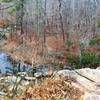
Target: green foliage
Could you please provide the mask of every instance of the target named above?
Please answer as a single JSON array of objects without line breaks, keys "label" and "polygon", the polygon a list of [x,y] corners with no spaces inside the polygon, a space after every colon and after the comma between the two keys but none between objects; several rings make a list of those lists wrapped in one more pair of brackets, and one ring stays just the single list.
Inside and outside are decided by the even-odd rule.
[{"label": "green foliage", "polygon": [[100,22],[97,23],[97,28],[100,28]]},{"label": "green foliage", "polygon": [[23,3],[23,5],[29,2],[30,1],[32,0],[2,0],[1,2],[11,3],[15,3],[16,5],[10,8],[12,10],[13,8],[15,12],[15,8],[17,12],[18,11],[21,10],[22,6]]},{"label": "green foliage", "polygon": [[[86,52],[82,52],[82,64],[85,68],[85,66],[89,67],[88,66],[94,67],[94,64],[99,64],[100,60],[100,56],[98,56],[94,53]],[[97,65],[97,67],[98,67],[98,66]]]},{"label": "green foliage", "polygon": [[15,0],[2,0],[2,2],[10,3],[11,2]]},{"label": "green foliage", "polygon": [[76,68],[80,68],[84,67],[84,68],[88,67],[93,68],[98,67],[100,63],[100,56],[99,56],[94,53],[86,52],[85,51],[81,53],[81,66],[80,63],[80,58],[77,56],[69,55],[67,58],[69,64],[74,65],[75,65]]},{"label": "green foliage", "polygon": [[55,99],[58,100],[63,100],[61,96],[59,96]]},{"label": "green foliage", "polygon": [[91,39],[89,44],[91,45],[100,44],[100,38],[95,38]]},{"label": "green foliage", "polygon": [[16,7],[14,6],[12,7],[7,10],[9,14],[17,13],[16,12]]},{"label": "green foliage", "polygon": [[79,57],[75,56],[70,54],[70,55],[67,56],[67,60],[69,64],[73,66],[74,64],[75,66],[75,68],[78,69],[79,68],[79,64],[80,60]]},{"label": "green foliage", "polygon": [[10,3],[14,4],[14,5],[7,9],[9,14],[13,15],[14,14],[15,16],[16,12],[20,12],[21,14],[17,16],[16,17],[16,22],[18,25],[22,23],[23,23],[23,19],[25,14],[25,4],[29,3],[31,0],[2,0],[2,2]]},{"label": "green foliage", "polygon": [[69,40],[64,43],[69,47],[73,44],[73,42]]}]

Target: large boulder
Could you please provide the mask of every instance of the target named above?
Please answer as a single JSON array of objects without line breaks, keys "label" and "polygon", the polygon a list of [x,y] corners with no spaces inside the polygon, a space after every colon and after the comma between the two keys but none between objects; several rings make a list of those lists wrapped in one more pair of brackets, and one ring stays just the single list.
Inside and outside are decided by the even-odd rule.
[{"label": "large boulder", "polygon": [[58,72],[57,73],[56,77],[58,78],[65,77],[73,78],[75,81],[72,80],[72,85],[78,88],[85,93],[82,97],[82,100],[100,100],[100,68],[98,67],[97,69],[83,68],[84,69],[72,70],[73,71],[69,70],[62,70]]}]

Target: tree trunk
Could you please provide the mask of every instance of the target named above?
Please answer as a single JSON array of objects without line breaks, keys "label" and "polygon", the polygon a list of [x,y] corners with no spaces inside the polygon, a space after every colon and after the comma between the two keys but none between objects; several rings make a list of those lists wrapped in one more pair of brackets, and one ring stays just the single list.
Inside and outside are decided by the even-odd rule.
[{"label": "tree trunk", "polygon": [[61,28],[63,36],[63,41],[65,44],[65,36],[63,24],[63,20],[61,12],[61,8],[62,4],[61,5],[61,0],[57,0],[59,1],[59,12],[60,20]]},{"label": "tree trunk", "polygon": [[21,19],[20,23],[21,25],[21,34],[25,33],[24,32],[23,29],[23,22],[24,10],[24,4],[23,6],[24,0],[21,0],[21,17],[20,15]]}]

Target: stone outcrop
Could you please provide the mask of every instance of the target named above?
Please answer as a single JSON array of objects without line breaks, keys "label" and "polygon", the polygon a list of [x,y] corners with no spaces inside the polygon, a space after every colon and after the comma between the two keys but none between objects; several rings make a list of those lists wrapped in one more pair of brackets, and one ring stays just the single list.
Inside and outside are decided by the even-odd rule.
[{"label": "stone outcrop", "polygon": [[58,78],[59,76],[60,78],[63,77],[61,78],[67,77],[72,78],[70,79],[74,79],[74,81],[72,80],[72,85],[79,88],[80,90],[84,92],[84,95],[82,96],[82,100],[100,100],[100,67],[96,68],[98,69],[93,69],[87,68],[76,70],[62,70],[58,72],[57,73],[56,77]]}]

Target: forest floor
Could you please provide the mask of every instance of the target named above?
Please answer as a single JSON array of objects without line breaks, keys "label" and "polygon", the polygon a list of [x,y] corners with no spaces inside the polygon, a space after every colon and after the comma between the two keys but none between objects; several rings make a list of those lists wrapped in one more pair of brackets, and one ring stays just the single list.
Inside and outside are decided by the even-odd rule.
[{"label": "forest floor", "polygon": [[[13,36],[13,39],[9,38],[8,38],[2,42],[0,44],[1,49],[2,49],[12,56],[12,58],[16,59],[21,60],[27,63],[32,64],[32,62],[37,63],[43,64],[44,63],[52,63],[52,61],[56,61],[55,60],[59,62],[60,63],[65,64],[66,62],[66,58],[69,53],[74,55],[78,55],[79,51],[79,47],[78,36],[76,34],[72,34],[70,37],[71,43],[72,43],[70,47],[68,49],[67,45],[64,45],[63,40],[63,39],[62,35],[50,36],[46,36],[46,38],[45,47],[43,43],[43,38],[38,38],[34,35],[31,36],[31,38],[26,36],[17,36],[19,37]],[[100,55],[100,50],[97,48],[99,48],[98,45],[92,45],[94,46],[89,46],[85,48],[87,52],[88,51],[90,52],[94,52],[99,55]],[[100,34],[99,34],[95,37],[100,38]],[[24,41],[22,44],[22,40]]]},{"label": "forest floor", "polygon": [[[30,64],[34,63],[37,64],[51,63],[55,61],[60,62],[58,63],[66,64],[66,57],[70,51],[71,54],[78,55],[79,46],[78,39],[77,35],[73,34],[71,37],[72,44],[69,49],[67,46],[64,46],[62,35],[52,36],[47,36],[46,39],[46,47],[44,48],[43,42],[42,38],[38,39],[35,35],[32,35],[30,39],[30,37],[21,36],[15,37],[17,36],[13,36],[12,40],[10,37],[0,42],[0,48],[10,55],[13,59],[18,60],[24,61],[25,63]],[[67,74],[67,75],[64,79],[61,79],[60,77],[60,81],[57,77],[57,80],[52,78],[52,74],[47,80],[45,80],[39,85],[37,84],[35,85],[34,86],[32,81],[29,81],[23,80],[20,86],[19,84],[16,88],[21,87],[22,91],[23,91],[21,96],[16,97],[16,100],[23,100],[27,98],[29,100],[36,100],[36,98],[42,100],[64,100],[64,99],[66,96],[66,99],[65,100],[83,100],[82,98],[82,95],[83,97],[85,92],[87,96],[87,94],[88,92],[84,90],[83,87],[87,87],[89,86],[95,90],[96,90],[94,85],[94,83],[92,83],[88,80],[86,78],[82,78],[80,75],[76,75],[78,76],[76,79],[76,80],[73,78],[73,74],[71,74],[72,72],[69,73],[64,73],[64,71],[62,76]],[[95,46],[89,46],[85,49],[90,52],[94,52],[98,54],[99,56],[100,52],[98,49],[98,45],[93,45]],[[95,72],[91,72],[91,69],[83,69],[83,73],[84,71],[88,74],[90,75],[89,78],[93,77],[91,78],[97,79],[98,85],[99,83],[98,77],[94,77],[100,74],[99,71],[98,72],[99,74],[97,75],[93,75],[89,74]],[[13,77],[15,82],[16,77],[12,76],[8,76],[3,79],[5,82],[8,78],[9,82],[13,82],[9,79],[13,79]],[[10,92],[7,85],[8,93],[7,91],[8,95],[5,98],[7,97],[7,100],[11,100],[11,98],[9,94],[11,92],[12,94],[13,90],[11,91]],[[23,83],[28,83],[28,85],[24,85]],[[73,86],[72,83],[75,83],[77,84],[77,86],[74,84]],[[100,38],[100,35],[98,35],[97,38]],[[69,75],[71,75],[72,75],[72,79]],[[77,81],[81,82],[79,83],[81,84],[77,83]],[[12,87],[10,83],[10,88]],[[66,72],[68,71],[69,72],[69,70],[66,70]],[[85,79],[84,83],[83,80],[83,79]],[[94,97],[96,96],[93,93]],[[88,100],[89,99],[84,99],[84,100]],[[0,80],[2,81],[2,77]],[[82,88],[81,90],[80,87],[82,87]],[[98,91],[95,92],[99,93]],[[90,73],[88,73],[86,72],[90,72]],[[3,83],[4,85],[6,84],[4,83]],[[90,95],[91,93],[89,91]],[[29,76],[28,79],[30,78]],[[98,97],[97,95],[96,98]],[[68,76],[68,79],[67,78],[67,77]],[[82,85],[84,86],[80,86]],[[92,87],[93,85],[94,87]],[[0,98],[2,98],[1,96]],[[99,100],[98,98],[97,100]],[[99,88],[99,85],[98,86]],[[41,98],[43,99],[40,99]]]},{"label": "forest floor", "polygon": [[[21,77],[17,77],[13,75],[12,76],[0,77],[0,89],[3,89],[3,91],[0,90],[0,99],[2,100],[2,93],[7,93],[7,96],[6,94],[5,99],[9,100],[13,99],[11,98],[11,94],[16,93],[13,95],[15,95],[21,92],[23,94],[20,96],[18,96],[14,99],[17,100],[36,100],[36,98],[40,100],[83,100],[81,97],[83,96],[86,91],[86,95],[88,91],[90,93],[91,92],[83,89],[93,89],[92,92],[96,90],[96,89],[99,91],[95,91],[100,94],[99,89],[100,85],[96,86],[91,82],[85,78],[80,76],[80,75],[73,74],[72,75],[73,71],[66,70],[65,69],[66,73],[62,70],[61,70],[63,75],[60,75],[59,78],[56,79],[52,76],[53,74],[52,70],[50,76],[50,77],[45,77],[48,79],[43,79],[43,81],[39,86],[37,82],[38,79],[35,80],[35,86],[33,80],[31,81],[28,79],[34,79],[34,77],[26,76],[24,77],[27,79],[20,81],[22,82],[18,81],[19,83],[16,82],[16,85],[15,83],[16,79],[20,80]],[[38,38],[35,34],[25,35],[17,35],[9,36],[9,32],[8,34],[6,34],[7,39],[1,40],[0,43],[0,49],[4,51],[9,55],[15,60],[21,60],[21,61],[30,65],[34,63],[35,64],[43,64],[47,63],[51,64],[52,63],[57,62],[58,65],[57,66],[60,64],[66,65],[67,61],[67,59],[66,59],[69,54],[78,55],[79,53],[79,38],[81,38],[84,40],[87,36],[84,37],[82,34],[80,37],[75,34],[71,34],[69,38],[70,38],[70,41],[71,45],[69,46],[68,47],[66,42],[66,44],[64,44],[63,37],[61,34],[53,35],[46,35],[46,40],[44,45],[43,38],[44,37],[40,37]],[[98,76],[100,75],[99,71],[95,70],[97,74],[93,75],[94,73],[95,72],[91,70],[93,69],[83,69],[83,71],[79,70],[82,73],[87,76],[91,79],[95,79],[98,83],[99,85],[99,81]],[[94,52],[99,55],[100,55],[100,49],[98,49],[98,45],[94,45],[92,46],[87,46],[85,49],[85,50],[90,52]],[[14,92],[13,88],[13,83],[16,88]],[[99,34],[95,37],[100,38],[100,34]],[[60,77],[64,77],[63,76],[65,75],[64,79]],[[88,100],[89,99],[84,99],[84,100]],[[8,81],[9,83],[6,82]],[[48,75],[49,76],[49,72]],[[83,81],[84,79],[84,83]]]}]

